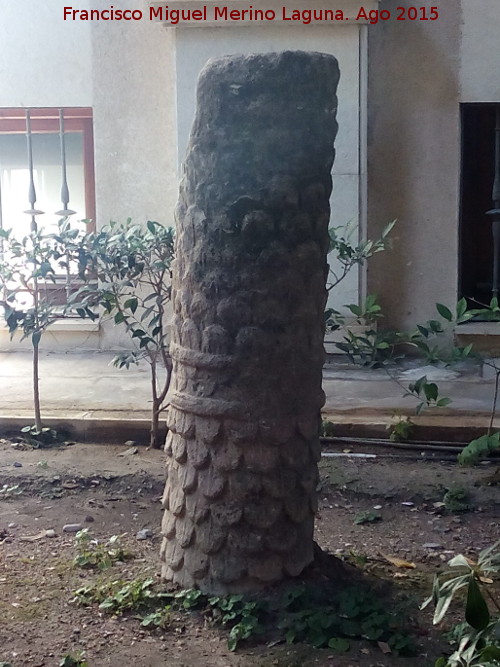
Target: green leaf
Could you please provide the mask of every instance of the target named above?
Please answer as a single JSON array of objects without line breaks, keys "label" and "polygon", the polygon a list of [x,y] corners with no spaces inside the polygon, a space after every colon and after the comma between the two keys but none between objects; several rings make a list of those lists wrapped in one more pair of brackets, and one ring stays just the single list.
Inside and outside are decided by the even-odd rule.
[{"label": "green leaf", "polygon": [[344,638],[339,637],[335,637],[328,640],[328,647],[339,653],[344,653],[350,650],[350,644],[348,640]]},{"label": "green leaf", "polygon": [[436,400],[438,396],[438,388],[436,384],[434,383],[428,383],[424,384],[423,388],[427,401],[431,402]]},{"label": "green leaf", "polygon": [[139,329],[135,329],[133,332],[131,337],[134,339],[135,338],[141,338],[145,336],[146,334],[143,330]]},{"label": "green leaf", "polygon": [[421,335],[428,339],[429,336],[429,330],[426,328],[420,325],[417,325],[417,328]]},{"label": "green leaf", "polygon": [[115,314],[114,319],[115,324],[119,324],[125,321],[126,319],[124,315],[121,311],[119,311]]},{"label": "green leaf", "polygon": [[156,223],[148,220],[147,223],[147,228],[151,234],[155,234],[156,230]]},{"label": "green leaf", "polygon": [[237,649],[238,642],[238,638],[230,636],[229,636],[227,641],[228,649],[233,652]]},{"label": "green leaf", "polygon": [[481,657],[484,661],[485,659],[490,660],[500,661],[500,646],[491,644],[484,647],[481,651]]},{"label": "green leaf", "polygon": [[128,299],[124,302],[124,308],[129,309],[134,313],[135,313],[138,307],[138,299],[137,297],[133,297]]},{"label": "green leaf", "polygon": [[461,320],[465,314],[467,310],[467,302],[465,298],[461,298],[458,302],[456,308],[456,317],[457,321]]},{"label": "green leaf", "polygon": [[466,621],[476,630],[482,630],[486,628],[490,621],[490,614],[485,600],[476,580],[474,573],[471,572],[468,590],[465,614]]},{"label": "green leaf", "polygon": [[462,567],[466,568],[470,570],[471,568],[470,564],[467,560],[464,555],[460,554],[456,556],[449,560],[448,565],[451,567]]},{"label": "green leaf", "polygon": [[437,302],[436,307],[436,308],[441,316],[446,320],[450,322],[454,321],[453,320],[453,315],[449,308],[448,309],[445,305],[438,303]]},{"label": "green leaf", "polygon": [[439,407],[445,407],[449,405],[452,401],[453,400],[447,397],[443,397],[436,402],[436,406]]}]

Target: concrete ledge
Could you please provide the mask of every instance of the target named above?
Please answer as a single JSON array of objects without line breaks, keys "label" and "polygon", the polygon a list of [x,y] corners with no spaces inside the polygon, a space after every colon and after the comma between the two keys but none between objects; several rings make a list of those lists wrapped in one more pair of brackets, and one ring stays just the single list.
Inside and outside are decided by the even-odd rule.
[{"label": "concrete ledge", "polygon": [[[149,444],[150,420],[146,414],[135,416],[131,418],[121,415],[112,415],[108,413],[100,414],[96,412],[85,416],[72,416],[66,413],[59,415],[47,413],[43,418],[44,425],[67,434],[69,439],[74,439],[80,442],[87,442],[107,444],[123,443],[128,440],[135,440],[139,444]],[[34,420],[32,413],[11,415],[1,415],[0,420],[0,436],[18,435],[22,427],[32,424]],[[165,438],[167,429],[164,423],[161,423],[161,437]]]},{"label": "concrete ledge", "polygon": [[[85,415],[47,413],[44,417],[44,425],[68,434],[68,438],[83,442],[109,444],[122,443],[128,440],[135,440],[139,444],[149,444],[150,419],[148,413],[137,413],[132,419],[124,414],[93,411]],[[460,443],[465,443],[484,434],[489,424],[489,415],[482,412],[474,414],[462,414],[450,411],[432,414],[417,416],[412,412],[400,413],[402,417],[408,416],[415,425],[412,438],[418,440],[436,440]],[[351,410],[335,411],[327,410],[321,415],[335,426],[334,435],[341,437],[355,437],[386,438],[388,433],[388,428],[394,421],[394,410],[369,410],[360,408]],[[24,412],[16,415],[4,415],[0,417],[0,436],[18,435],[22,427],[33,423],[33,413]],[[162,421],[161,428],[161,438],[166,437],[166,425]],[[500,418],[494,421],[494,428],[500,430]]]},{"label": "concrete ledge", "polygon": [[[414,411],[398,411],[398,416],[409,417],[415,426],[411,437],[416,440],[431,441],[443,441],[459,443],[467,443],[485,433],[489,424],[489,414],[482,412],[464,414],[450,411],[431,414],[430,409],[428,414],[419,416],[415,415]],[[326,411],[321,415],[335,426],[333,435],[341,437],[355,437],[384,438],[388,437],[388,427],[394,423],[394,410],[377,410],[355,409],[351,411]],[[496,419],[493,424],[494,428],[500,430],[500,419]]]}]

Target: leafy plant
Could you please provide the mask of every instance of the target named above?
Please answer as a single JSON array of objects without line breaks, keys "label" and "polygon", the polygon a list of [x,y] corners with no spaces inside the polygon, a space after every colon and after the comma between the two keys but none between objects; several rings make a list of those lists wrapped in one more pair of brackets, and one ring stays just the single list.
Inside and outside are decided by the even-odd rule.
[{"label": "leafy plant", "polygon": [[409,384],[408,389],[404,396],[413,396],[420,400],[416,408],[416,414],[418,415],[424,408],[433,407],[445,407],[450,404],[451,400],[446,397],[440,397],[438,385],[436,383],[427,381],[427,376],[423,376],[414,382]]},{"label": "leafy plant", "polygon": [[329,252],[334,254],[340,269],[338,272],[330,268],[330,278],[327,288],[329,291],[336,287],[347,275],[352,268],[357,265],[362,265],[372,256],[388,248],[391,242],[389,236],[396,223],[395,219],[384,228],[380,237],[374,240],[369,240],[352,242],[353,235],[357,233],[357,228],[353,226],[339,227],[333,227],[329,229],[330,244]]},{"label": "leafy plant", "polygon": [[[417,325],[415,331],[408,335],[408,343],[419,350],[426,360],[431,363],[453,363],[467,358],[471,355],[473,348],[472,344],[465,346],[449,345],[447,334],[456,326],[472,319],[475,311],[468,310],[466,298],[462,298],[456,303],[455,312],[443,304],[437,302],[436,309],[443,321],[432,319],[423,325]],[[444,346],[442,340],[446,341]]]},{"label": "leafy plant", "polygon": [[361,638],[386,641],[394,653],[406,653],[412,651],[412,642],[401,624],[401,616],[398,611],[386,611],[386,606],[374,590],[357,586],[346,589],[343,593],[333,594],[322,587],[313,590],[302,586],[290,588],[281,596],[268,599],[257,599],[240,594],[208,597],[200,591],[191,589],[175,592],[156,592],[153,587],[153,579],[137,579],[130,582],[114,581],[81,588],[75,594],[75,600],[82,604],[98,603],[101,610],[118,615],[131,611],[140,617],[142,626],[150,628],[165,627],[171,622],[171,611],[201,611],[208,620],[229,627],[228,646],[231,651],[235,651],[241,641],[260,635],[270,626],[278,627],[288,642],[303,641],[319,646],[327,646],[339,652],[349,649],[349,638]]},{"label": "leafy plant", "polygon": [[459,463],[463,465],[473,465],[481,460],[486,458],[496,451],[500,450],[500,432],[495,432],[490,434],[488,433],[470,442],[461,452],[458,457]]},{"label": "leafy plant", "polygon": [[371,510],[367,510],[361,512],[357,514],[353,522],[354,524],[358,525],[362,525],[368,523],[373,523],[382,520],[382,516],[379,512]]},{"label": "leafy plant", "polygon": [[171,605],[167,605],[161,609],[152,612],[144,616],[141,622],[141,626],[148,628],[158,628],[165,629],[169,624],[171,616],[170,612],[171,608]]},{"label": "leafy plant", "polygon": [[473,507],[471,503],[470,493],[468,489],[461,485],[456,485],[448,489],[444,495],[443,500],[446,510],[451,513],[461,513],[470,511]]},{"label": "leafy plant", "polygon": [[335,433],[335,426],[331,421],[323,419],[321,424],[320,431],[320,437],[333,437]]},{"label": "leafy plant", "polygon": [[22,490],[19,485],[15,485],[9,486],[8,484],[4,484],[0,489],[0,499],[3,500],[10,499],[21,494],[22,494]]},{"label": "leafy plant", "polygon": [[124,224],[112,223],[97,233],[87,235],[84,240],[81,261],[85,266],[84,273],[88,280],[96,278],[98,283],[84,285],[71,300],[71,307],[82,317],[97,317],[96,308],[100,307],[111,317],[116,325],[122,325],[135,345],[135,350],[118,354],[113,362],[118,368],[127,368],[143,359],[150,365],[152,402],[150,446],[157,448],[161,446],[159,423],[161,413],[166,407],[164,403],[170,382],[172,363],[168,352],[169,344],[166,311],[171,298],[171,273],[170,268],[174,251],[174,233],[172,229],[152,221],[147,222],[146,228],[131,223],[130,219]]},{"label": "leafy plant", "polygon": [[[461,554],[448,561],[449,571],[435,577],[432,594],[422,605],[422,609],[432,603],[435,608],[433,621],[436,625],[443,620],[459,591],[465,590],[465,624],[461,624],[458,629],[458,646],[451,656],[438,658],[434,667],[493,667],[500,664],[500,602],[496,599],[488,588],[492,575],[497,575],[500,571],[500,541],[480,553],[476,564]],[[494,609],[492,613],[490,606]]]},{"label": "leafy plant", "polygon": [[132,554],[124,549],[120,542],[120,536],[116,535],[111,537],[104,544],[91,536],[88,529],[84,529],[75,534],[75,540],[78,553],[73,560],[73,564],[78,567],[92,569],[96,568],[101,570],[109,568],[115,563],[120,561],[124,561],[132,557]]},{"label": "leafy plant", "polygon": [[[377,301],[377,294],[367,295],[365,302],[360,306],[351,303],[345,307],[355,316],[355,322],[364,329],[362,333],[356,333],[350,330],[345,332],[343,341],[335,345],[344,353],[352,363],[373,368],[378,368],[394,357],[395,346],[404,340],[399,332],[388,330],[378,328],[378,321],[384,317],[380,306]],[[337,330],[345,324],[345,316],[330,308],[326,313],[327,321],[327,328],[331,331]]]},{"label": "leafy plant", "polygon": [[263,601],[248,600],[242,595],[231,595],[223,597],[215,596],[208,598],[208,603],[216,611],[216,617],[222,624],[231,626],[228,639],[228,648],[232,651],[236,650],[240,641],[247,639],[255,635],[262,634],[264,627],[261,620],[262,616],[267,610],[267,604]]},{"label": "leafy plant", "polygon": [[79,229],[71,227],[67,219],[62,219],[58,224],[58,232],[54,234],[35,229],[21,239],[16,238],[11,230],[0,229],[0,304],[3,308],[3,314],[12,340],[17,331],[21,333],[21,340],[30,338],[32,346],[33,390],[35,428],[38,433],[42,432],[39,380],[39,347],[43,333],[56,321],[64,316],[60,306],[56,304],[48,288],[48,283],[56,284],[58,274],[70,275],[72,262],[78,262],[81,233]]},{"label": "leafy plant", "polygon": [[43,427],[39,430],[34,424],[21,428],[22,439],[28,444],[35,449],[49,447],[60,442],[61,438],[56,430],[48,427]]},{"label": "leafy plant", "polygon": [[399,415],[396,420],[387,426],[389,433],[389,440],[392,442],[403,442],[409,439],[413,430],[414,430],[415,425],[409,417]]},{"label": "leafy plant", "polygon": [[143,611],[149,609],[158,601],[169,596],[154,592],[152,588],[154,579],[142,579],[138,578],[128,582],[117,580],[94,586],[86,586],[79,589],[75,592],[75,600],[81,604],[99,603],[99,608],[115,615],[121,615],[128,610]]},{"label": "leafy plant", "polygon": [[[487,321],[500,321],[500,305],[497,297],[493,297],[489,304],[479,304],[479,308],[469,308],[466,298],[461,298],[453,309],[441,303],[436,304],[437,316],[422,325],[417,325],[414,332],[386,331],[378,327],[384,315],[375,295],[369,295],[363,305],[352,304],[345,307],[355,316],[356,324],[365,328],[362,334],[347,331],[342,342],[336,344],[352,363],[359,364],[372,368],[385,368],[391,378],[403,388],[406,396],[412,396],[417,399],[416,414],[429,407],[445,407],[451,403],[451,399],[439,395],[438,384],[428,381],[425,375],[405,388],[395,375],[390,373],[387,364],[396,359],[394,351],[403,349],[405,345],[415,348],[430,363],[441,363],[450,364],[475,356],[472,344],[462,346],[449,344],[450,335],[456,326],[475,319]],[[342,281],[354,266],[361,265],[376,253],[385,250],[389,244],[388,236],[396,223],[392,222],[385,229],[379,239],[358,244],[351,241],[352,233],[341,234],[338,227],[330,230],[331,251],[336,254],[341,268],[338,273],[332,271],[328,289],[332,289]],[[494,360],[482,359],[483,363],[491,367],[495,374],[495,385],[489,426],[487,432],[467,445],[459,456],[459,462],[464,465],[472,465],[500,450],[500,432],[492,431],[500,385],[500,368]],[[325,327],[333,332],[346,324],[346,317],[330,307],[325,312]],[[396,426],[391,426],[390,440],[406,439],[410,426],[401,419]]]},{"label": "leafy plant", "polygon": [[402,626],[397,611],[387,611],[385,602],[374,591],[362,586],[354,586],[346,589],[333,598],[327,600],[319,593],[313,593],[304,587],[299,588],[284,601],[285,612],[279,626],[284,632],[287,643],[303,641],[318,647],[327,646],[339,652],[346,652],[349,648],[351,639],[362,639],[387,642],[394,654],[409,654],[413,652],[413,642]]},{"label": "leafy plant", "polygon": [[85,654],[83,651],[79,651],[75,654],[67,654],[63,657],[59,663],[59,667],[88,667],[88,663],[85,659]]}]

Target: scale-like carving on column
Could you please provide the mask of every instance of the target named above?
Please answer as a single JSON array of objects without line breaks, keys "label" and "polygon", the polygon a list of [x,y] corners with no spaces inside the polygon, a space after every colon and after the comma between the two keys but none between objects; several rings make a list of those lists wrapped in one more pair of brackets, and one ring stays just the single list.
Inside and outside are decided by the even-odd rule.
[{"label": "scale-like carving on column", "polygon": [[255,590],[290,575],[297,576],[313,559],[313,522],[316,509],[317,463],[320,457],[319,414],[325,398],[321,387],[327,267],[329,204],[336,124],[338,66],[335,57],[321,53],[285,52],[220,58],[209,62],[199,77],[196,116],[191,133],[177,210],[178,228],[173,283],[173,319],[171,351],[174,367],[167,424],[167,481],[163,501],[162,545],[163,577],[178,584],[218,594]]}]

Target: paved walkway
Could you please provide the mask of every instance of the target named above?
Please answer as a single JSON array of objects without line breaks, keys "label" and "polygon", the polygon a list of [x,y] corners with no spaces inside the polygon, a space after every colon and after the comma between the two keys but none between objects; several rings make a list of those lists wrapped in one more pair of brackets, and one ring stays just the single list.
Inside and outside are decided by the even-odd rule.
[{"label": "paved walkway", "polygon": [[[494,389],[494,373],[471,362],[452,369],[425,366],[420,362],[409,362],[393,371],[396,381],[383,370],[370,370],[345,364],[335,357],[324,369],[324,387],[327,397],[324,413],[345,432],[366,434],[373,432],[382,433],[395,412],[413,415],[416,402],[413,398],[405,396],[402,386],[426,374],[429,381],[436,381],[442,395],[452,399],[450,406],[444,410],[425,411],[417,421],[423,427],[457,429],[482,429],[487,425]],[[81,437],[92,438],[97,428],[104,438],[121,439],[124,425],[132,440],[136,429],[143,432],[149,417],[150,396],[149,389],[149,369],[146,365],[120,371],[109,364],[114,354],[106,352],[87,352],[83,353],[49,353],[41,355],[40,370],[40,384],[43,414],[48,423],[63,423]],[[32,423],[31,354],[22,352],[0,353],[0,431]]]}]

